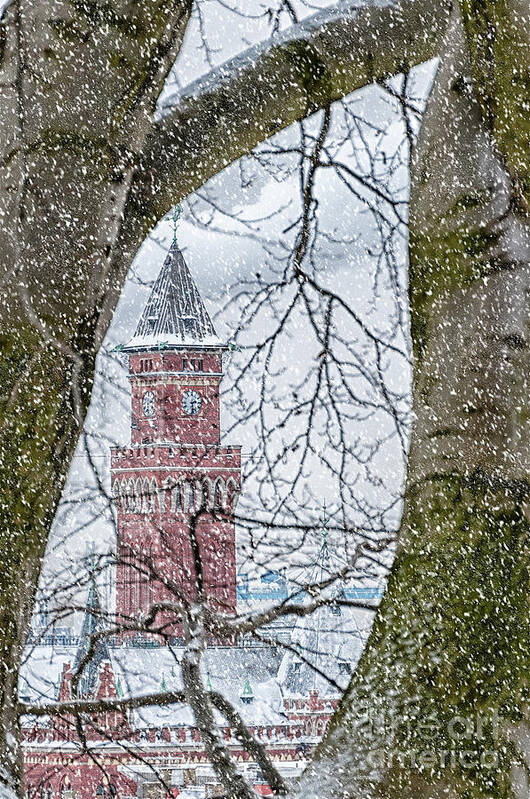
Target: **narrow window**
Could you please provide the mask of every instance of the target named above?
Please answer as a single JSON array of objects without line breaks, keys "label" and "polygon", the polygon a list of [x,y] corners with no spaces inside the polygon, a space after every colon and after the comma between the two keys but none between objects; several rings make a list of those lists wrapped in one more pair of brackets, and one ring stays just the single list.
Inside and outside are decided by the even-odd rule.
[{"label": "narrow window", "polygon": [[188,506],[187,511],[193,513],[195,510],[195,503],[194,488],[192,483],[188,484]]},{"label": "narrow window", "polygon": [[173,512],[182,510],[183,501],[182,500],[182,487],[181,483],[177,483],[172,490],[172,500],[171,504]]},{"label": "narrow window", "polygon": [[222,494],[220,483],[218,482],[215,487],[214,502],[214,511],[218,511],[222,510],[223,503],[223,499]]}]

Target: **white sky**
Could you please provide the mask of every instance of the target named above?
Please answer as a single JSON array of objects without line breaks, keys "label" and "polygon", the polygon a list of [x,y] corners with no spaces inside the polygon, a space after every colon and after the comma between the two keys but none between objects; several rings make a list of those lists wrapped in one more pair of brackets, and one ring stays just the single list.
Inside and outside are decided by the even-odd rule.
[{"label": "white sky", "polygon": [[[282,251],[278,242],[289,243],[289,235],[282,232],[297,211],[298,187],[296,176],[280,183],[245,158],[210,181],[207,189],[221,209],[242,212],[247,220],[263,217],[286,205],[286,210],[260,228],[260,240],[250,237],[243,226],[216,212],[208,228],[195,223],[190,212],[190,203],[204,223],[209,213],[196,195],[186,202],[178,236],[185,257],[219,334],[228,339],[239,321],[234,306],[229,312],[220,312],[226,301],[249,276],[275,268],[273,253]],[[109,444],[127,445],[129,433],[128,381],[118,358],[108,353],[116,343],[125,343],[132,333],[148,295],[149,285],[159,272],[171,239],[171,225],[162,221],[138,253],[124,288],[98,362],[98,371],[85,427],[101,481],[109,489]],[[374,288],[373,260],[369,254],[374,242],[374,230],[360,203],[331,179],[328,169],[318,181],[320,225],[329,236],[349,238],[348,244],[322,247],[320,280],[340,291],[374,330],[386,331],[395,300],[388,280]],[[47,564],[53,571],[70,570],[70,563],[84,556],[88,542],[94,542],[98,550],[112,549],[114,530],[104,504],[94,499],[94,481],[81,445],[75,457],[51,539]],[[268,35],[265,21],[234,16],[215,0],[201,0],[202,19],[194,12],[182,51],[168,85],[166,96],[173,91],[175,80],[182,86],[209,69],[201,43],[201,25],[213,50],[212,61],[217,64]],[[385,447],[374,462],[374,475],[384,486],[370,484],[360,477],[359,490],[372,498],[389,494],[386,487],[399,487],[403,477],[403,463],[395,442]],[[383,99],[379,88],[366,88],[353,97],[360,111],[389,126],[385,146],[391,154],[402,133],[394,109]],[[295,360],[304,370],[315,355],[310,345],[293,330],[294,336],[283,345],[284,366],[290,367]],[[317,472],[307,475],[308,492],[332,503],[334,487]],[[256,431],[250,426],[232,434],[232,443],[242,443],[245,452],[251,449]],[[391,384],[407,390],[410,373],[396,364],[388,374]],[[380,418],[373,420],[358,433],[368,441],[385,422]],[[262,316],[248,335],[256,340],[267,331],[267,319]],[[257,486],[248,481],[242,500],[251,507]],[[418,91],[424,91],[431,72],[425,69],[417,71]],[[276,138],[286,143],[297,139],[295,127]],[[241,190],[240,171],[248,171],[251,178],[248,188]],[[246,11],[261,8],[260,0],[244,0]],[[404,284],[405,240],[398,255]],[[224,408],[224,427],[232,421],[229,408]],[[237,354],[233,356],[231,375],[237,373]],[[217,231],[236,229],[238,237]],[[343,336],[355,335],[346,326]],[[406,173],[400,181],[406,191]],[[330,3],[314,4],[316,10]]]}]

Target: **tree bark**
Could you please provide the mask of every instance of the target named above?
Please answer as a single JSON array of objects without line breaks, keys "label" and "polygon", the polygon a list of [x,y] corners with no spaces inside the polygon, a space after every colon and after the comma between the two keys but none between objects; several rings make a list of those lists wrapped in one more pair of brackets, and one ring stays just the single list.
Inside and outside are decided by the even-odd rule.
[{"label": "tree bark", "polygon": [[[164,78],[178,51],[190,11],[190,2],[172,0],[135,4],[120,0],[107,3],[13,0],[0,24],[0,98],[2,103],[0,167],[1,334],[0,471],[3,487],[0,539],[5,565],[0,584],[0,625],[4,644],[0,653],[0,781],[21,788],[15,710],[18,659],[25,637],[46,538],[90,396],[94,358],[111,316],[129,262],[148,229],[175,201],[273,132],[369,81],[439,53],[450,4],[444,0],[402,0],[386,7],[371,6],[357,13],[347,3],[335,19],[310,22],[241,59],[180,98],[177,108],[157,124],[151,118]],[[378,647],[389,657],[394,641],[410,640],[410,626],[421,599],[444,584],[424,582],[429,574],[446,575],[445,542],[460,539],[460,555],[471,521],[461,513],[472,506],[471,519],[489,518],[495,534],[475,534],[497,548],[490,557],[497,579],[508,575],[507,596],[513,597],[512,582],[523,584],[518,547],[526,522],[519,521],[528,471],[520,436],[527,418],[526,390],[527,348],[523,306],[512,302],[516,286],[525,286],[528,181],[524,141],[512,131],[510,119],[524,123],[518,104],[525,90],[524,70],[509,70],[525,56],[502,48],[520,0],[505,0],[510,14],[489,20],[488,10],[501,4],[485,3],[486,12],[465,4],[466,39],[473,44],[471,65],[448,87],[440,87],[439,112],[461,97],[464,120],[474,115],[488,145],[476,161],[473,140],[461,142],[474,174],[488,174],[488,196],[476,198],[474,181],[465,179],[451,209],[426,204],[421,217],[421,189],[414,189],[419,211],[412,215],[411,294],[416,364],[415,427],[403,548],[365,662],[378,661]],[[443,350],[456,399],[435,369],[441,335],[462,313],[471,333],[482,375],[499,374],[492,410],[467,408],[460,371],[472,367],[448,345]],[[452,614],[458,606],[453,594],[441,613],[442,640],[449,642]],[[484,212],[488,221],[463,232],[456,223]],[[419,160],[417,187],[438,144]],[[480,454],[474,444],[473,427],[488,432]],[[492,516],[490,502],[501,493],[507,508]],[[461,456],[447,467],[441,453],[451,453],[451,445]],[[438,436],[426,425],[435,406]],[[474,75],[476,100],[468,94],[468,73]],[[489,52],[491,26],[502,33]],[[442,178],[458,166],[449,161],[442,165]],[[409,621],[400,625],[399,597]],[[513,604],[513,617],[519,624],[520,604]],[[517,42],[524,42],[524,25],[517,29]],[[445,268],[437,269],[446,251],[450,254]],[[440,179],[440,169],[430,180],[432,190]],[[443,460],[440,482],[432,477]],[[442,128],[437,142],[451,139]],[[494,582],[497,600],[505,589]],[[520,672],[510,667],[514,686]],[[442,433],[455,424],[457,433]],[[446,412],[440,404],[452,400]]]},{"label": "tree bark", "polygon": [[0,149],[0,280],[1,358],[0,437],[0,547],[3,563],[0,585],[0,781],[20,793],[22,778],[16,710],[18,665],[25,640],[46,540],[90,396],[101,305],[107,288],[110,263],[135,163],[151,124],[151,116],[166,75],[178,52],[191,7],[187,0],[165,0],[144,4],[133,13],[131,3],[120,0],[102,5],[91,3],[12,0],[0,22],[0,88],[3,134]]},{"label": "tree bark", "polygon": [[[528,51],[516,46],[528,36],[524,15],[516,28],[516,3],[507,3],[501,16],[499,4],[463,5],[464,21],[455,8],[412,165],[410,229],[410,298],[414,361],[413,428],[401,542],[385,596],[360,665],[312,765],[301,782],[304,796],[414,799],[527,797],[529,793],[528,734],[528,671],[530,666],[529,581],[530,481],[530,423],[529,372],[530,222],[528,214],[528,133],[507,130],[520,124],[519,110],[509,111],[516,95],[509,78],[528,68]],[[478,25],[498,47],[491,60],[480,63],[473,31]]]},{"label": "tree bark", "polygon": [[427,0],[422,4],[406,0],[384,7],[357,8],[345,3],[335,16],[316,17],[225,68],[182,98],[171,114],[158,123],[152,121],[155,103],[180,46],[190,12],[191,0],[160,0],[141,4],[118,0],[105,3],[58,0],[12,0],[0,21],[0,253],[1,384],[0,409],[0,476],[3,492],[0,508],[0,547],[4,557],[0,586],[0,766],[0,781],[21,789],[20,754],[17,743],[16,694],[19,659],[26,635],[46,540],[89,400],[96,352],[104,336],[131,259],[150,227],[172,204],[264,138],[333,99],[399,68],[401,64],[432,57],[447,19],[448,0]]}]

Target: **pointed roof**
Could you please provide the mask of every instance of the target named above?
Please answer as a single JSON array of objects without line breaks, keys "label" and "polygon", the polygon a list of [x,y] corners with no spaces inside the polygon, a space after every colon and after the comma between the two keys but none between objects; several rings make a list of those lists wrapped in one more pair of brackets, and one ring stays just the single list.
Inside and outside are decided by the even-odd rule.
[{"label": "pointed roof", "polygon": [[251,686],[249,677],[247,675],[244,686],[240,695],[240,698],[244,701],[251,701],[254,697],[254,693]]},{"label": "pointed roof", "polygon": [[[338,604],[337,600],[345,598],[344,580],[336,580],[322,590],[322,595],[330,604],[322,604],[311,613],[296,620],[291,633],[290,650],[285,652],[279,672],[280,682],[293,694],[305,696],[312,690],[318,692],[320,696],[337,695],[337,684],[343,689],[347,687],[353,670],[359,659],[371,625],[371,620],[364,611]],[[348,566],[348,562],[338,548],[329,543],[328,516],[324,505],[321,533],[321,542],[317,553],[309,567],[302,568],[298,576],[293,575],[295,586],[324,584]],[[303,601],[312,601],[313,597],[309,596]]]},{"label": "pointed roof", "polygon": [[171,246],[158,276],[154,284],[146,306],[139,321],[133,337],[125,349],[130,351],[139,349],[162,348],[178,346],[217,346],[221,345],[198,290],[176,241]]},{"label": "pointed roof", "polygon": [[[75,674],[88,652],[93,635],[103,629],[101,606],[94,576],[92,572],[81,633],[74,663],[73,673]],[[96,650],[89,663],[85,665],[78,687],[78,696],[90,696],[94,695],[97,687],[99,675],[99,667],[104,660],[109,660],[109,654],[105,638],[100,638],[97,644]]]}]

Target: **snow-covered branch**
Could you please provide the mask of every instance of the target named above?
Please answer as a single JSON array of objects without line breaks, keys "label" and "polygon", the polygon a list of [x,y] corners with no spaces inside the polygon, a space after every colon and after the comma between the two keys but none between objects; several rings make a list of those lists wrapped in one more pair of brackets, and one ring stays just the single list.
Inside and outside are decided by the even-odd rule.
[{"label": "snow-covered branch", "polygon": [[[118,252],[127,264],[147,232],[175,203],[203,184],[207,179],[276,132],[357,89],[436,56],[447,22],[451,4],[446,0],[406,0],[378,3],[349,1],[319,13],[239,55],[188,86],[171,98],[171,104],[153,126],[142,152],[123,221]],[[115,268],[122,273],[125,267],[117,263]]]},{"label": "snow-covered branch", "polygon": [[63,716],[69,714],[74,716],[115,712],[123,712],[127,710],[156,706],[165,706],[185,702],[184,691],[168,691],[120,699],[99,699],[91,700],[75,699],[71,701],[57,702],[52,702],[41,704],[36,704],[20,702],[17,709],[20,716],[28,715],[41,717],[46,716]]}]

